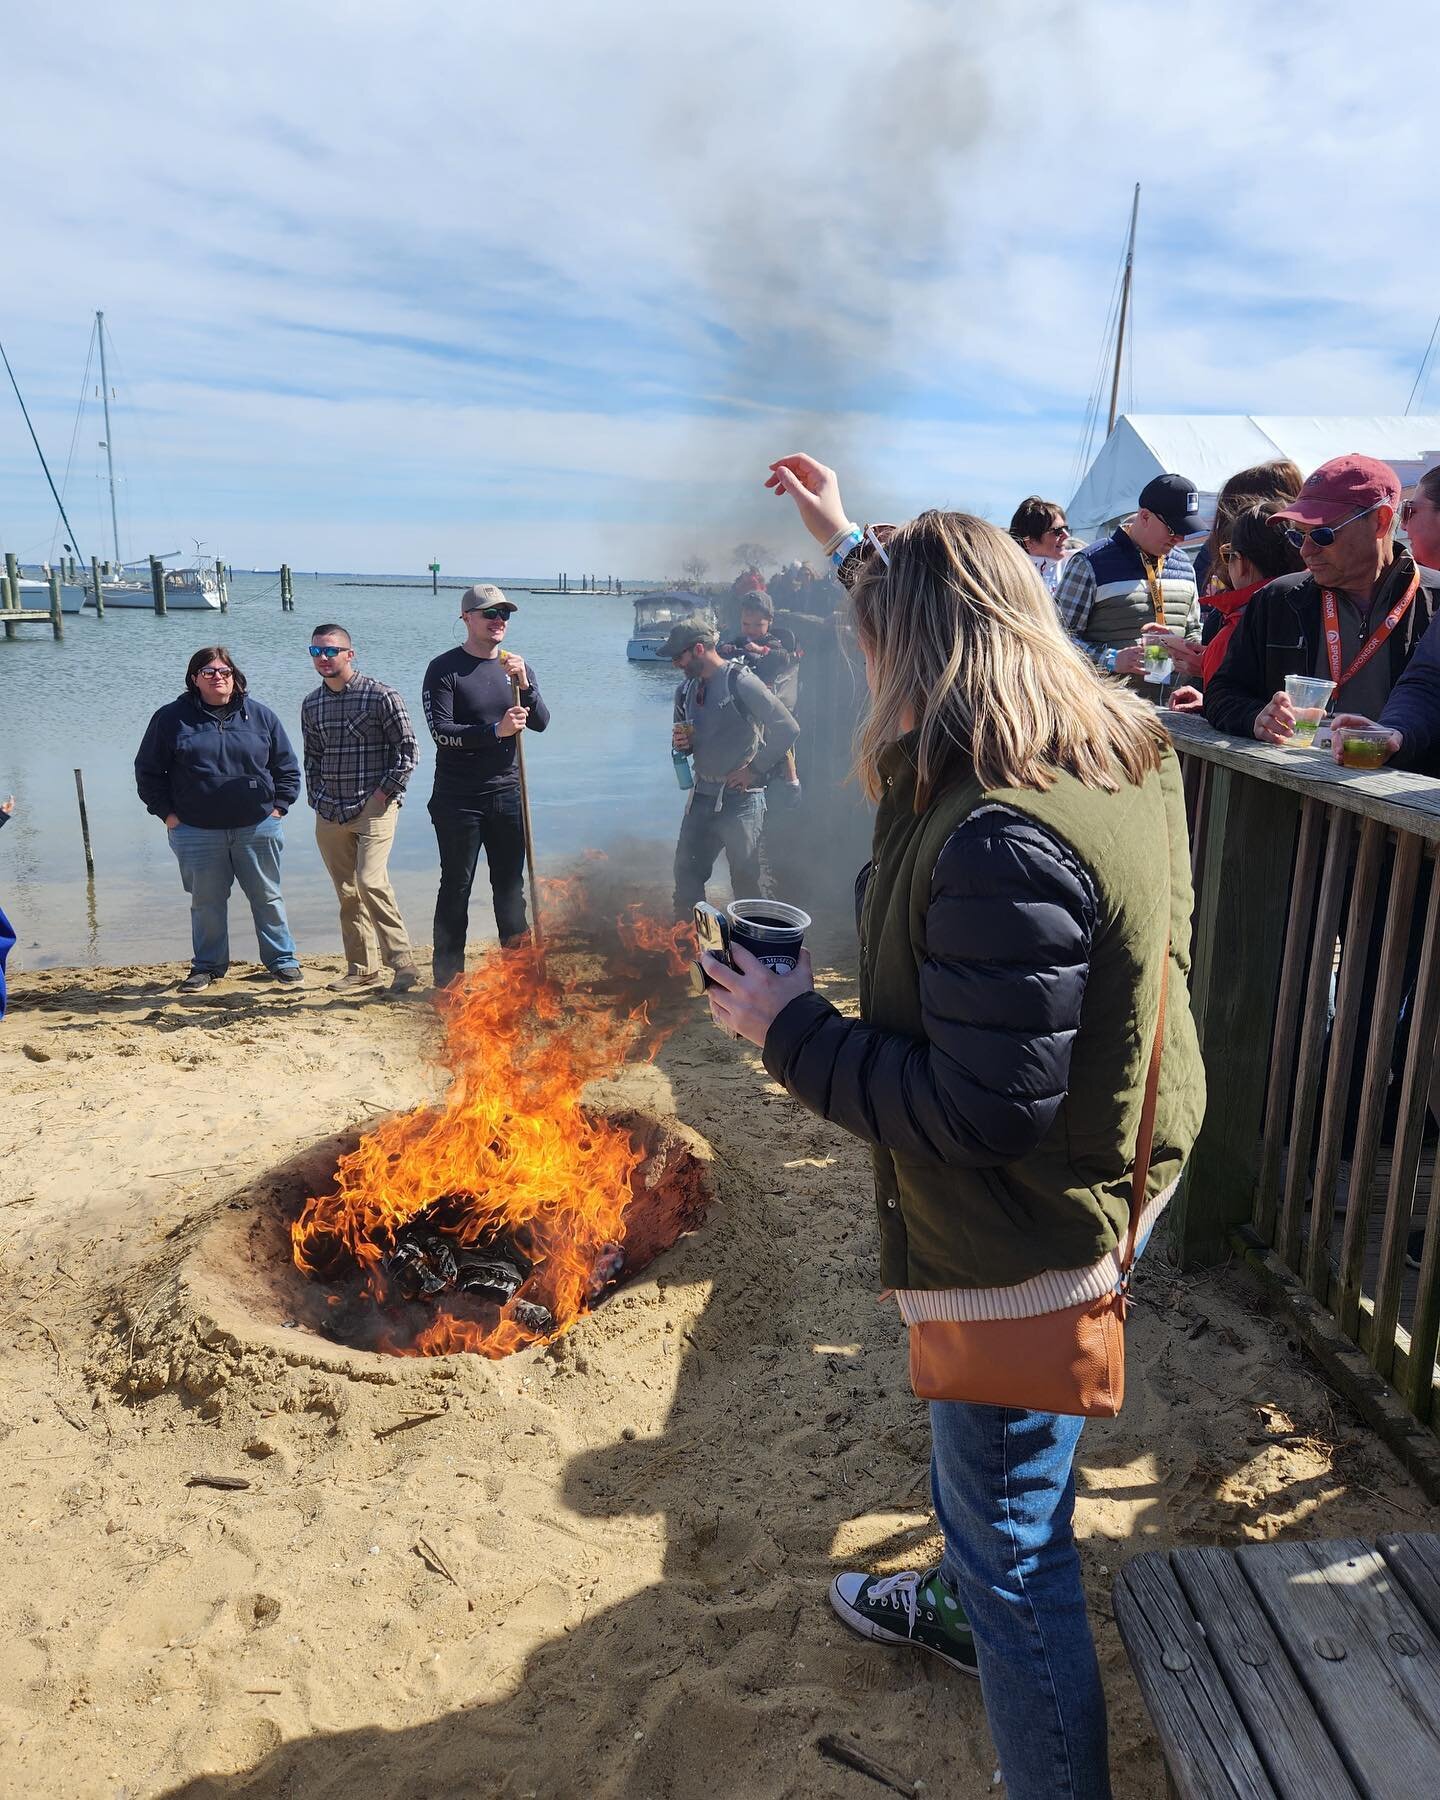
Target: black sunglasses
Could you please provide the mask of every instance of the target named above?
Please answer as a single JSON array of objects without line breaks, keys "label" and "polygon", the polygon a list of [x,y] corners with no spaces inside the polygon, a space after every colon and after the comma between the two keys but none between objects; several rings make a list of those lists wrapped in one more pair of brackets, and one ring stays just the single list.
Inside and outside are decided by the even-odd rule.
[{"label": "black sunglasses", "polygon": [[471,610],[478,610],[482,618],[492,621],[499,619],[508,620],[514,609],[505,607],[493,606],[491,607]]}]

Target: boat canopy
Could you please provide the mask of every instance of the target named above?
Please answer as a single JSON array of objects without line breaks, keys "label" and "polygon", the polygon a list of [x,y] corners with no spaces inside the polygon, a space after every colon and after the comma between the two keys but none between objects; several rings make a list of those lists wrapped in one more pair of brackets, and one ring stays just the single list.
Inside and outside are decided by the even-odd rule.
[{"label": "boat canopy", "polygon": [[657,630],[698,615],[712,622],[713,616],[704,598],[698,595],[681,591],[669,591],[639,596],[634,603],[634,627],[636,632]]},{"label": "boat canopy", "polygon": [[1066,512],[1072,531],[1087,542],[1105,534],[1135,510],[1140,491],[1156,474],[1172,472],[1188,476],[1197,486],[1202,512],[1212,519],[1217,493],[1228,477],[1243,468],[1284,457],[1294,461],[1305,475],[1335,456],[1353,452],[1384,460],[1395,470],[1405,488],[1411,488],[1424,471],[1440,461],[1440,414],[1345,416],[1146,415],[1122,414],[1083,478]]}]

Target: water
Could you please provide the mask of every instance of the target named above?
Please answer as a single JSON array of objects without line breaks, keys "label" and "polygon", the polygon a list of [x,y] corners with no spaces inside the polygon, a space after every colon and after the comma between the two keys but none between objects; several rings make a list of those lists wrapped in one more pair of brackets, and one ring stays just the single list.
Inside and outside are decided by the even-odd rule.
[{"label": "water", "polygon": [[[457,591],[347,586],[345,577],[312,578],[295,574],[296,612],[282,614],[274,575],[236,575],[228,614],[130,611],[67,618],[63,644],[31,624],[0,646],[0,798],[14,791],[17,811],[0,836],[0,901],[17,929],[15,969],[186,960],[189,953],[188,906],[162,824],[146,813],[134,792],[133,757],[152,711],[181,693],[189,655],[209,641],[224,643],[246,675],[250,693],[277,711],[300,754],[300,701],[317,684],[305,647],[315,623],[337,620],[353,633],[359,667],[401,691],[417,729],[421,757],[401,816],[390,866],[401,908],[415,941],[429,943],[437,874],[434,834],[425,809],[433,777],[433,753],[420,706],[421,678],[430,658],[461,640]],[[519,607],[507,640],[530,663],[553,716],[548,731],[526,738],[527,773],[539,872],[560,874],[584,850],[622,845],[626,873],[664,889],[683,804],[670,759],[670,714],[675,675],[667,665],[629,664],[624,653],[633,617],[632,599],[601,595],[530,595],[511,591]],[[302,797],[287,820],[281,883],[300,954],[340,951],[335,894],[314,846],[313,815]],[[237,889],[231,901],[232,955],[243,961],[256,955],[248,910]],[[73,772],[83,768],[95,866],[94,885],[87,882]],[[470,933],[476,942],[494,939],[488,885],[478,872]]]}]

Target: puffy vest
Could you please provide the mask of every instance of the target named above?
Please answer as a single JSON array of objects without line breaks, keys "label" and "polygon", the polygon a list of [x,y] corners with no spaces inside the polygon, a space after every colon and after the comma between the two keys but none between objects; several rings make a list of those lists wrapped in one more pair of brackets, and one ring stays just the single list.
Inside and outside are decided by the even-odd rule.
[{"label": "puffy vest", "polygon": [[913,812],[914,770],[909,739],[890,747],[882,761],[885,789],[876,817],[873,866],[861,918],[860,1016],[883,1029],[923,1039],[919,975],[926,953],[926,917],[935,862],[951,833],[977,807],[996,803],[1029,815],[1066,842],[1090,870],[1100,900],[1067,1094],[1047,1135],[1030,1154],[998,1167],[967,1168],[874,1150],[882,1274],[886,1285],[921,1289],[1008,1286],[1048,1270],[1090,1267],[1114,1247],[1128,1220],[1130,1177],[1159,998],[1159,978],[1169,930],[1170,980],[1149,1190],[1157,1194],[1176,1180],[1202,1122],[1206,1083],[1188,996],[1192,897],[1187,830],[1178,761],[1167,747],[1159,773],[1109,794],[1061,773],[1049,791],[983,788],[973,775],[956,778],[918,816]]}]

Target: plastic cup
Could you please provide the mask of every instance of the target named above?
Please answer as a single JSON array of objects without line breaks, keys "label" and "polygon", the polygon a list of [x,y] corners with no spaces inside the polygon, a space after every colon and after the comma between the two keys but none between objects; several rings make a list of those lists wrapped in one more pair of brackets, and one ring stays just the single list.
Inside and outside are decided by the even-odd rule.
[{"label": "plastic cup", "polygon": [[1295,708],[1295,722],[1291,741],[1304,749],[1314,749],[1316,734],[1324,715],[1323,707]]},{"label": "plastic cup", "polygon": [[681,722],[675,725],[674,730],[675,734],[674,747],[687,754],[693,751],[694,729],[692,724]]},{"label": "plastic cup", "polygon": [[1383,766],[1389,754],[1390,736],[1388,731],[1376,729],[1348,728],[1339,731],[1340,749],[1340,761],[1343,767],[1364,770],[1377,770]]},{"label": "plastic cup", "polygon": [[1146,640],[1141,645],[1143,660],[1143,681],[1150,684],[1163,685],[1171,679],[1174,671],[1173,656],[1165,643]]},{"label": "plastic cup", "polygon": [[731,942],[741,944],[776,974],[788,974],[794,970],[806,930],[812,922],[810,916],[797,907],[779,901],[760,899],[742,899],[731,902],[727,909]]},{"label": "plastic cup", "polygon": [[1307,750],[1317,748],[1316,736],[1325,712],[1335,691],[1336,684],[1329,679],[1296,675],[1284,677],[1284,691],[1297,720],[1290,739],[1291,745]]}]

